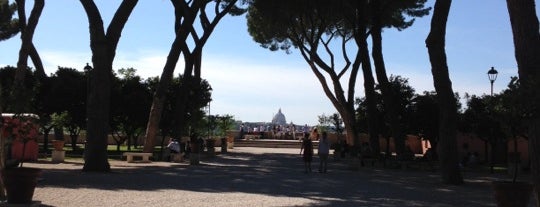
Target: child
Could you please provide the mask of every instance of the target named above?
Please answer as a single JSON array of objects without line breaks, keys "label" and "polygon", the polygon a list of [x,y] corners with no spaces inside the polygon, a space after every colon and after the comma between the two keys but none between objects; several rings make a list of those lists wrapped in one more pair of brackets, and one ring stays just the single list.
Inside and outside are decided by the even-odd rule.
[{"label": "child", "polygon": [[310,138],[308,133],[305,133],[302,142],[300,153],[303,157],[303,159],[305,167],[305,173],[311,172],[311,163],[313,155],[313,147],[312,142]]}]

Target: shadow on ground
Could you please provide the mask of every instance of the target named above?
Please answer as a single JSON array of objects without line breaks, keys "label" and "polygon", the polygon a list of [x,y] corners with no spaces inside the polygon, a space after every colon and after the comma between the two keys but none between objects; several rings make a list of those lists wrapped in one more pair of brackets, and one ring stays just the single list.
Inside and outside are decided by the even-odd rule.
[{"label": "shadow on ground", "polygon": [[344,161],[330,161],[328,173],[317,173],[318,160],[314,159],[312,173],[304,173],[303,166],[300,155],[271,153],[256,154],[233,152],[214,157],[203,159],[201,165],[193,166],[182,164],[177,164],[169,166],[160,166],[128,165],[113,169],[111,173],[93,173],[83,172],[79,169],[45,169],[37,188],[57,187],[62,188],[88,188],[104,190],[125,190],[152,191],[164,189],[173,189],[200,192],[222,193],[231,192],[240,192],[282,197],[293,197],[306,198],[312,201],[311,206],[373,206],[377,207],[400,206],[495,206],[489,181],[494,178],[477,175],[467,175],[467,184],[460,186],[448,186],[440,184],[438,175],[431,172],[394,170],[375,168],[363,168],[358,171],[349,171]]}]

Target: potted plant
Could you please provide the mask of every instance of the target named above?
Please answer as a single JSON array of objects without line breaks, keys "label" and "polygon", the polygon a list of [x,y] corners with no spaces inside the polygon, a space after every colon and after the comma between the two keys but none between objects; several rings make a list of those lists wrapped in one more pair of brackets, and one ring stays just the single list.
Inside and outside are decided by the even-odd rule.
[{"label": "potted plant", "polygon": [[67,111],[65,111],[61,113],[53,113],[51,116],[51,120],[52,124],[54,127],[54,140],[52,140],[52,143],[55,151],[63,151],[63,148],[65,144],[64,135],[64,126],[66,126],[69,118]]},{"label": "potted plant", "polygon": [[233,116],[231,115],[225,114],[227,115],[219,116],[217,117],[218,121],[217,126],[219,131],[218,132],[221,137],[221,151],[223,152],[227,152],[227,148],[232,148],[234,143],[233,144],[234,140],[231,136],[231,138],[226,137],[226,134],[228,130],[232,128],[234,120]]},{"label": "potted plant", "polygon": [[[0,145],[0,163],[2,183],[0,193],[7,193],[7,202],[11,204],[27,204],[32,202],[33,193],[37,183],[37,178],[42,170],[35,168],[27,168],[23,167],[23,164],[26,159],[27,145],[30,142],[35,142],[38,135],[38,131],[39,127],[36,121],[37,116],[29,114],[22,114],[20,115],[16,115],[2,116],[1,122]],[[22,155],[15,160],[14,153],[7,153],[13,145],[14,145],[22,143]],[[35,149],[37,155],[37,146]]]},{"label": "potted plant", "polygon": [[214,157],[215,155],[215,146],[216,140],[214,138],[210,137],[205,140],[207,152],[207,155],[210,157]]}]

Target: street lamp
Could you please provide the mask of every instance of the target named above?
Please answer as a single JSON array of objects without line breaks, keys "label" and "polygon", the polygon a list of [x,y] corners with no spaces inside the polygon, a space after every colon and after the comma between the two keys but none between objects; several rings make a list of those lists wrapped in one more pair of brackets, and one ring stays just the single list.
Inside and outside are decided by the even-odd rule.
[{"label": "street lamp", "polygon": [[[495,67],[491,67],[491,69],[487,72],[489,80],[490,80],[491,88],[491,97],[493,97],[493,85],[497,77],[498,73],[498,71],[493,68]],[[492,149],[491,158],[492,156],[491,163],[491,173],[493,173],[494,157],[493,151]],[[490,127],[490,134],[492,138],[493,136],[493,127]],[[486,145],[486,160],[487,162],[488,149]]]},{"label": "street lamp", "polygon": [[[91,72],[93,68],[88,64],[90,63],[86,63],[86,65],[83,69],[86,76],[86,89],[87,97],[88,99],[88,94],[90,94],[90,72]],[[88,140],[87,138],[84,142],[84,146],[83,159],[86,160],[87,160],[87,153],[88,147],[87,149]],[[86,120],[88,121],[88,117]]]},{"label": "street lamp", "polygon": [[88,72],[92,70],[92,67],[88,64],[90,63],[86,63],[86,67],[85,65],[84,70],[86,72]]},{"label": "street lamp", "polygon": [[498,73],[498,71],[493,68],[495,67],[491,67],[491,68],[488,72],[487,74],[491,84],[491,96],[493,96],[493,85],[497,77]]},{"label": "street lamp", "polygon": [[208,137],[211,138],[211,133],[213,126],[212,127],[213,123],[212,123],[213,121],[212,120],[210,108],[210,102],[208,102]]}]

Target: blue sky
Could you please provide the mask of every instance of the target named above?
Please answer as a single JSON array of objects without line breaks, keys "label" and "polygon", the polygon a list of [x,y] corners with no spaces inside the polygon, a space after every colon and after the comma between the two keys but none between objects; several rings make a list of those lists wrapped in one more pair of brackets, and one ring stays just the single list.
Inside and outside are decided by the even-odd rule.
[{"label": "blue sky", "polygon": [[[243,121],[271,121],[272,116],[281,108],[288,121],[297,124],[317,125],[317,115],[337,112],[323,92],[319,82],[296,50],[289,54],[282,52],[271,52],[253,42],[247,31],[245,17],[226,16],[217,27],[204,49],[202,75],[214,87],[211,114],[230,114]],[[505,88],[512,76],[517,76],[517,68],[515,60],[510,24],[505,1],[493,1],[483,0],[467,1],[453,1],[447,29],[446,51],[454,90],[462,95],[466,92],[479,95],[488,94],[490,87],[486,72],[493,66],[500,72],[494,87],[495,94]],[[137,69],[137,74],[143,77],[158,76],[160,75],[173,39],[173,8],[169,0],[140,0],[128,22],[122,34],[114,64],[115,69],[131,67]],[[75,68],[81,70],[91,59],[87,18],[79,1],[67,0],[47,1],[34,37],[34,43],[43,61],[47,74],[53,73],[58,66]],[[401,32],[388,28],[383,34],[383,49],[388,74],[400,75],[409,79],[409,83],[420,93],[427,90],[434,90],[429,60],[424,41],[429,32],[431,15],[418,19],[412,27]],[[7,41],[0,42],[0,67],[16,64],[21,39],[17,36]],[[121,0],[95,0],[107,26]],[[362,84],[363,76],[359,75],[356,89],[357,97],[364,96]],[[30,10],[33,2],[29,1],[26,9]],[[179,63],[176,71],[181,71],[183,64]],[[432,6],[434,1],[430,0],[427,5]]]}]

